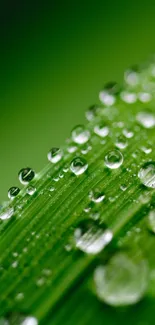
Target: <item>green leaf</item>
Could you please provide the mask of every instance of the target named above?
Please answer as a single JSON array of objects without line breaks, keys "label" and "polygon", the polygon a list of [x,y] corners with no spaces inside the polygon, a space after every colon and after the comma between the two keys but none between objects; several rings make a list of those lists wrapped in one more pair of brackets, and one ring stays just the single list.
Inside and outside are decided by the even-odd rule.
[{"label": "green leaf", "polygon": [[[20,192],[14,188],[9,191],[10,201],[1,205],[0,220],[0,315],[4,325],[4,319],[10,320],[9,324],[23,324],[20,317],[33,316],[39,324],[89,325],[112,324],[154,324],[155,270],[154,250],[155,242],[155,155],[154,148],[155,126],[155,88],[154,63],[142,68],[129,70],[125,74],[125,84],[122,88],[112,83],[106,86],[99,96],[101,103],[92,107],[86,112],[87,122],[86,127],[79,126],[73,129],[71,136],[66,143],[61,151],[54,147],[48,154],[49,163],[41,172],[35,175],[31,169],[21,170],[19,174],[20,182],[28,184]],[[34,318],[29,320],[28,324],[35,325]]]}]

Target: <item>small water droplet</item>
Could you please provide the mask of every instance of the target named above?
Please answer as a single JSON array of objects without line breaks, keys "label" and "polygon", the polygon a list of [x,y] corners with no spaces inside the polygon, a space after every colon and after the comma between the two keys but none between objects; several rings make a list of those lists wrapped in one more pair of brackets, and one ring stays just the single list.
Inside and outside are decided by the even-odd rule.
[{"label": "small water droplet", "polygon": [[73,173],[76,175],[80,175],[84,173],[87,169],[88,168],[88,164],[86,160],[84,158],[80,157],[77,157],[73,159],[70,165],[70,169],[72,172]]},{"label": "small water droplet", "polygon": [[98,106],[94,105],[90,107],[86,112],[86,117],[88,121],[90,121],[94,119],[97,115],[99,108]]},{"label": "small water droplet", "polygon": [[141,183],[147,187],[151,188],[155,188],[155,162],[148,162],[143,165],[143,166],[140,170],[138,174],[138,176],[141,181]]},{"label": "small water droplet", "polygon": [[139,100],[144,103],[150,102],[152,98],[152,95],[150,93],[144,92],[142,92],[138,94]]},{"label": "small water droplet", "polygon": [[97,210],[93,211],[90,213],[90,218],[94,220],[95,221],[99,220],[100,216],[100,212]]},{"label": "small water droplet", "polygon": [[15,298],[15,300],[20,301],[24,299],[24,293],[20,292],[22,293],[18,293]]},{"label": "small water droplet", "polygon": [[94,273],[94,280],[96,288],[96,293],[99,299],[105,302],[110,305],[115,306],[120,306],[131,305],[137,303],[144,295],[147,288],[149,276],[148,278],[148,269],[147,264],[145,260],[139,258],[138,261],[129,256],[125,253],[118,253],[113,256],[110,260],[107,265],[102,265],[97,267]]},{"label": "small water droplet", "polygon": [[122,165],[123,161],[123,156],[121,152],[117,150],[114,149],[114,150],[109,151],[105,157],[104,161],[106,166],[111,169],[116,169],[120,167]]},{"label": "small water droplet", "polygon": [[56,163],[60,161],[62,159],[63,155],[63,151],[59,148],[54,147],[49,151],[47,156],[49,161],[55,164]]},{"label": "small water droplet", "polygon": [[97,189],[96,189],[92,191],[90,191],[89,196],[91,200],[92,201],[96,203],[98,203],[102,202],[105,198],[105,194]]},{"label": "small water droplet", "polygon": [[74,145],[69,145],[67,149],[68,152],[70,153],[74,153],[77,149],[78,148]]},{"label": "small water droplet", "polygon": [[127,185],[123,184],[121,186],[120,184],[120,188],[122,191],[126,191],[127,189]]},{"label": "small water droplet", "polygon": [[55,176],[54,178],[53,176],[53,181],[56,182],[58,182],[60,178],[58,177],[60,176]]},{"label": "small water droplet", "polygon": [[26,168],[21,169],[18,175],[19,176],[19,180],[21,183],[25,185],[29,183],[35,176],[35,174],[34,170],[28,167]]},{"label": "small water droplet", "polygon": [[0,218],[1,220],[5,220],[11,218],[13,216],[14,212],[14,208],[12,207],[5,207],[3,210],[3,206],[0,210]]},{"label": "small water droplet", "polygon": [[127,147],[128,143],[126,137],[122,136],[124,135],[119,135],[116,140],[115,143],[116,147],[120,149],[125,149]]},{"label": "small water droplet", "polygon": [[63,172],[66,173],[68,172],[69,168],[67,165],[63,167]]},{"label": "small water droplet", "polygon": [[148,128],[153,128],[155,125],[155,117],[152,113],[148,111],[149,112],[145,111],[141,111],[143,112],[139,112],[136,117],[137,121],[145,128],[150,129]]},{"label": "small water droplet", "polygon": [[128,139],[133,137],[134,136],[134,132],[130,129],[129,128],[125,128],[124,130],[123,128],[123,134],[127,139],[128,137]]},{"label": "small water droplet", "polygon": [[153,210],[149,212],[147,220],[148,222],[148,227],[151,231],[155,233],[155,210]]},{"label": "small water droplet", "polygon": [[11,187],[8,191],[8,195],[9,199],[13,200],[19,193],[20,191],[21,190],[17,187]]},{"label": "small water droplet", "polygon": [[107,84],[101,92],[100,90],[99,97],[100,100],[104,105],[111,106],[115,103],[116,99],[116,95],[117,95],[119,91],[119,87],[117,83],[113,82],[111,82]]},{"label": "small water droplet", "polygon": [[139,83],[139,76],[138,69],[137,67],[133,67],[131,68],[126,71],[125,70],[124,78],[126,83],[131,86],[137,86]]},{"label": "small water droplet", "polygon": [[66,244],[68,245],[65,245],[65,249],[68,253],[69,252],[72,250],[72,246],[70,244]]},{"label": "small water droplet", "polygon": [[98,136],[102,137],[106,137],[109,133],[109,128],[106,124],[102,122],[102,123],[99,124],[94,126],[94,134],[95,132]]},{"label": "small water droplet", "polygon": [[14,261],[11,266],[13,267],[11,268],[17,268],[18,264],[18,261]]},{"label": "small water droplet", "polygon": [[30,185],[27,189],[27,193],[31,196],[36,192],[36,188],[35,187],[31,185],[31,187]]},{"label": "small water droplet", "polygon": [[85,155],[86,154],[93,148],[89,145],[87,144],[86,144],[82,146],[84,147],[81,148],[81,153]]},{"label": "small water droplet", "polygon": [[120,95],[122,100],[126,103],[131,104],[135,103],[137,99],[137,95],[135,93],[127,91],[122,91]]},{"label": "small water droplet", "polygon": [[152,152],[152,148],[143,146],[142,145],[141,150],[146,154],[150,154]]},{"label": "small water droplet", "polygon": [[53,192],[55,189],[52,185],[49,189],[50,192]]},{"label": "small water droplet", "polygon": [[95,222],[95,221],[90,222],[92,221],[85,220],[80,223],[78,228],[75,229],[74,236],[75,243],[77,248],[84,252],[88,254],[98,254],[104,247],[110,243],[113,237],[112,231],[111,230],[102,228],[98,226]]},{"label": "small water droplet", "polygon": [[39,287],[43,286],[45,283],[45,279],[46,278],[42,277],[40,278],[36,281],[36,285]]},{"label": "small water droplet", "polygon": [[49,269],[43,269],[42,272],[45,276],[49,277],[52,273],[53,272]]},{"label": "small water droplet", "polygon": [[76,126],[72,131],[72,139],[75,143],[79,144],[83,144],[86,143],[89,139],[90,138],[90,134],[89,130],[87,130],[84,126],[80,125]]}]

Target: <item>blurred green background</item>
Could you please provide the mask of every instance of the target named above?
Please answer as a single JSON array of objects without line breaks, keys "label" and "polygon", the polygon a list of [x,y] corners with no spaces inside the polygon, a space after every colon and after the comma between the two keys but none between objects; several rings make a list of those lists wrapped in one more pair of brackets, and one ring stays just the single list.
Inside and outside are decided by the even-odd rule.
[{"label": "blurred green background", "polygon": [[155,1],[110,1],[98,0],[58,1],[15,1],[9,2],[5,0],[0,6],[0,34],[1,40],[0,63],[0,136],[1,146],[0,169],[0,200],[6,200],[8,187],[19,184],[17,175],[20,168],[29,166],[38,171],[47,163],[47,151],[53,146],[61,146],[75,124],[84,123],[84,113],[86,108],[98,101],[98,92],[106,81],[114,80],[121,81],[123,77],[123,72],[126,67],[145,60],[151,53],[155,52]]}]

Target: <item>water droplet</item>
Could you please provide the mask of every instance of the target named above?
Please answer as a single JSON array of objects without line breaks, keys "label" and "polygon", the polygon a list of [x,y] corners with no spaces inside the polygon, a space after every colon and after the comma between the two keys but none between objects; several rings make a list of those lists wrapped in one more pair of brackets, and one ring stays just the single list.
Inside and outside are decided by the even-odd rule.
[{"label": "water droplet", "polygon": [[10,313],[7,317],[3,318],[0,318],[0,325],[38,325],[38,322],[36,318],[32,316],[27,316],[17,313]]},{"label": "water droplet", "polygon": [[89,196],[91,200],[92,201],[96,203],[99,203],[103,201],[105,197],[105,194],[104,193],[99,191],[99,190],[96,189],[96,190],[91,191],[89,194]]},{"label": "water droplet", "polygon": [[148,220],[148,227],[151,231],[155,233],[155,210],[153,210],[149,212],[147,220]]},{"label": "water droplet", "polygon": [[70,153],[74,153],[77,149],[77,147],[73,145],[69,145],[67,149],[68,152]]},{"label": "water droplet", "polygon": [[96,210],[94,212],[93,210],[90,214],[90,218],[94,220],[94,221],[99,220],[100,216],[100,212]]},{"label": "water droplet", "polygon": [[128,137],[128,139],[133,137],[134,135],[134,133],[131,129],[127,128],[129,129],[125,128],[127,129],[123,129],[123,134],[127,139]]},{"label": "water droplet", "polygon": [[139,100],[144,103],[146,103],[150,101],[151,101],[152,97],[152,95],[150,93],[142,92],[138,94]]},{"label": "water droplet", "polygon": [[8,195],[9,199],[13,200],[19,193],[20,191],[21,190],[17,187],[11,187],[8,192]]},{"label": "water droplet", "polygon": [[77,157],[73,159],[70,165],[70,170],[76,175],[80,175],[84,173],[87,169],[88,168],[88,164],[86,160],[84,158],[80,157]]},{"label": "water droplet", "polygon": [[60,161],[62,159],[63,155],[63,151],[59,148],[54,147],[49,151],[47,156],[49,161],[55,164],[56,163]]},{"label": "water droplet", "polygon": [[36,191],[36,188],[35,187],[31,185],[31,187],[30,185],[27,189],[27,195],[28,193],[31,197]]},{"label": "water droplet", "polygon": [[150,154],[152,152],[152,148],[148,147],[150,148],[143,146],[142,145],[141,150],[146,154]]},{"label": "water droplet", "polygon": [[140,170],[138,174],[138,176],[141,181],[141,183],[147,187],[151,188],[155,188],[155,162],[148,162],[143,165],[143,166]]},{"label": "water droplet", "polygon": [[68,165],[67,165],[63,167],[63,172],[66,173],[67,173],[69,169]]},{"label": "water droplet", "polygon": [[108,106],[112,106],[115,103],[116,99],[116,95],[117,95],[119,91],[119,87],[117,83],[113,82],[106,84],[103,90],[101,92],[100,90],[99,97],[100,101],[104,104]]},{"label": "water droplet", "polygon": [[75,143],[79,144],[83,144],[86,143],[89,139],[90,138],[90,134],[89,130],[87,130],[84,126],[80,125],[76,126],[72,131],[72,139]]},{"label": "water droplet", "polygon": [[120,167],[122,165],[123,161],[123,156],[121,152],[117,150],[114,149],[114,150],[109,151],[105,157],[104,161],[106,166],[111,169],[116,169]]},{"label": "water droplet", "polygon": [[125,149],[127,147],[128,143],[126,137],[122,136],[124,135],[119,135],[116,140],[115,143],[116,147],[120,149]]},{"label": "water droplet", "polygon": [[146,261],[142,258],[137,260],[129,256],[125,253],[118,253],[113,256],[110,260],[107,265],[102,265],[97,267],[94,273],[94,280],[96,288],[96,292],[99,299],[105,302],[110,305],[115,306],[121,306],[134,304],[138,302],[144,295],[147,288],[148,282],[148,269]]},{"label": "water droplet", "polygon": [[127,185],[123,184],[121,186],[120,184],[120,188],[122,191],[126,191],[127,189]]},{"label": "water droplet", "polygon": [[62,172],[59,173],[59,177],[61,180],[64,176],[64,173]]},{"label": "water droplet", "polygon": [[49,277],[52,273],[53,272],[49,269],[43,269],[42,272],[45,276]]},{"label": "water droplet", "polygon": [[21,169],[18,175],[19,176],[19,180],[21,183],[26,185],[27,184],[35,177],[35,173],[34,170],[28,167],[27,168]]},{"label": "water droplet", "polygon": [[136,117],[137,121],[145,128],[153,128],[155,125],[155,117],[151,112],[143,111],[141,112],[139,112]]},{"label": "water droplet", "polygon": [[132,67],[134,68],[131,68],[126,71],[125,70],[124,78],[127,84],[131,86],[135,86],[138,85],[139,81],[139,77],[138,68],[136,67]]},{"label": "water droplet", "polygon": [[39,287],[43,286],[45,284],[45,280],[44,277],[39,278],[36,282],[36,285]]},{"label": "water droplet", "polygon": [[90,121],[94,119],[97,115],[99,108],[98,106],[94,105],[90,107],[86,112],[86,117],[88,121]]},{"label": "water droplet", "polygon": [[95,132],[98,136],[102,137],[106,137],[109,133],[109,127],[102,122],[102,123],[99,124],[94,126],[94,134]]},{"label": "water droplet", "polygon": [[1,220],[5,220],[11,218],[13,216],[14,212],[14,208],[12,207],[7,207],[3,209],[3,206],[0,210],[0,218]]},{"label": "water droplet", "polygon": [[135,103],[137,99],[137,95],[135,93],[127,91],[122,91],[120,95],[122,100],[127,103],[130,104]]},{"label": "water droplet", "polygon": [[64,245],[66,246],[64,247],[67,252],[70,252],[72,250],[72,246],[70,244],[66,244],[68,245]]},{"label": "water droplet", "polygon": [[50,192],[53,192],[55,189],[55,187],[51,186],[49,189]]},{"label": "water droplet", "polygon": [[77,227],[74,233],[74,237],[75,243],[77,248],[84,252],[88,254],[98,254],[104,247],[110,243],[113,237],[112,231],[108,229],[103,229],[96,224],[95,221],[90,222],[92,221],[85,220],[80,223],[78,229]]},{"label": "water droplet", "polygon": [[83,145],[81,149],[81,153],[85,155],[86,154],[93,148],[89,145],[87,144],[86,144],[84,145]]},{"label": "water droplet", "polygon": [[13,267],[11,268],[17,268],[18,264],[18,261],[14,261],[11,266]]},{"label": "water droplet", "polygon": [[15,298],[15,300],[20,301],[24,299],[24,293],[20,292],[22,293],[18,293]]},{"label": "water droplet", "polygon": [[55,176],[54,178],[53,176],[53,181],[56,182],[58,182],[60,178],[58,177],[60,176]]}]

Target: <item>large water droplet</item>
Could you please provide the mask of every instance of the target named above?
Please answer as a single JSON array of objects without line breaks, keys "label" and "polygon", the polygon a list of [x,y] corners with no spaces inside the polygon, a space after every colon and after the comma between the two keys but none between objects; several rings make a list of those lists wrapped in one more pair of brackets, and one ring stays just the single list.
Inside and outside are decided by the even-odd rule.
[{"label": "large water droplet", "polygon": [[111,230],[99,227],[94,221],[85,220],[80,223],[79,227],[75,230],[74,234],[74,238],[75,242],[77,248],[84,252],[88,254],[98,254],[104,247],[110,243],[113,237],[112,231]]},{"label": "large water droplet", "polygon": [[47,156],[49,161],[55,164],[56,163],[61,160],[63,155],[63,151],[59,148],[54,147],[49,151]]},{"label": "large water droplet", "polygon": [[18,187],[11,187],[8,191],[8,197],[12,200],[19,194],[20,190]]},{"label": "large water droplet", "polygon": [[147,187],[151,188],[155,188],[155,162],[148,162],[143,165],[143,166],[140,170],[138,174],[138,176],[141,181],[141,183]]},{"label": "large water droplet", "polygon": [[94,126],[94,132],[101,137],[106,137],[109,133],[109,127],[102,122],[102,123],[99,124]]},{"label": "large water droplet", "polygon": [[145,128],[153,128],[155,125],[155,117],[151,112],[143,111],[141,112],[139,112],[136,117],[137,121]]},{"label": "large water droplet", "polygon": [[90,133],[89,130],[85,129],[85,127],[81,125],[79,125],[75,127],[72,131],[72,139],[75,143],[79,144],[83,144],[87,142],[88,141],[90,137]]},{"label": "large water droplet", "polygon": [[138,261],[129,256],[125,253],[118,253],[111,258],[107,265],[102,265],[97,267],[94,273],[94,278],[96,289],[97,296],[103,301],[110,305],[115,306],[121,306],[134,304],[138,302],[144,295],[147,288],[148,282],[148,269],[146,261],[142,259],[138,259]]},{"label": "large water droplet", "polygon": [[28,167],[27,168],[21,169],[18,175],[19,177],[19,181],[23,184],[27,184],[35,177],[35,173],[34,170]]},{"label": "large water droplet", "polygon": [[122,165],[123,161],[123,156],[121,152],[117,150],[114,149],[114,150],[109,151],[105,157],[104,161],[106,166],[111,169],[116,169],[120,167]]},{"label": "large water droplet", "polygon": [[36,318],[32,316],[25,316],[18,313],[13,313],[9,314],[7,317],[1,318],[0,319],[0,325],[38,325],[38,322]]},{"label": "large water droplet", "polygon": [[80,157],[77,157],[73,159],[70,165],[70,170],[76,175],[80,175],[84,173],[87,169],[88,168],[88,164],[86,160],[84,158]]},{"label": "large water droplet", "polygon": [[119,91],[119,87],[117,83],[113,82],[106,84],[103,90],[99,92],[99,98],[103,104],[108,105],[106,106],[111,106],[115,103],[116,99],[116,95],[117,95]]}]

